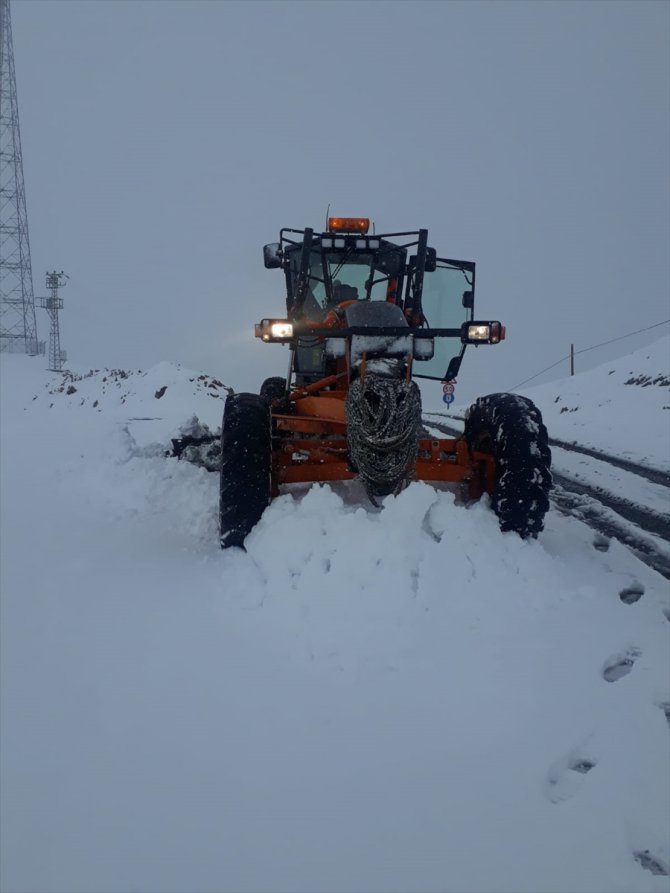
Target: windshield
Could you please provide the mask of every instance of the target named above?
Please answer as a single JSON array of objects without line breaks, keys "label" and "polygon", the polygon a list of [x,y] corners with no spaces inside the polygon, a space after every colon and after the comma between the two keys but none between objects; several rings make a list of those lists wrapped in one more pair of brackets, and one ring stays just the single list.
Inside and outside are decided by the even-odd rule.
[{"label": "windshield", "polygon": [[[304,303],[304,313],[307,318],[320,319],[329,310],[345,300],[387,300],[388,276],[374,266],[379,259],[376,254],[357,251],[325,250],[312,250],[309,257],[307,291]],[[296,251],[291,259],[291,274],[293,293],[295,292],[299,272],[300,256]]]}]

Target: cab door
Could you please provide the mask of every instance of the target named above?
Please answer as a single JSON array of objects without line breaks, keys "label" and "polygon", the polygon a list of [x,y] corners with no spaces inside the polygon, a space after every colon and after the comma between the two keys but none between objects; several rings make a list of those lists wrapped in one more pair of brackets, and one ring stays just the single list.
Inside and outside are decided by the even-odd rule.
[{"label": "cab door", "polygon": [[[426,327],[460,329],[463,323],[473,318],[474,309],[475,263],[438,258],[434,270],[424,273],[422,295],[422,308]],[[434,358],[417,363],[415,375],[443,380],[451,359],[462,356],[465,346],[461,343],[460,336],[435,338]]]}]

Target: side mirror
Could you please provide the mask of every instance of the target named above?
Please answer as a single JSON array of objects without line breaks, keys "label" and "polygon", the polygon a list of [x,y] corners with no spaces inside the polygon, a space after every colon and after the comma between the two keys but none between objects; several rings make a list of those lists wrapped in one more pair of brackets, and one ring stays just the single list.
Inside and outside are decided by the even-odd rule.
[{"label": "side mirror", "polygon": [[464,308],[471,309],[474,307],[474,293],[471,289],[463,292],[462,299],[462,305]]},{"label": "side mirror", "polygon": [[450,360],[448,368],[444,378],[445,381],[450,381],[454,380],[457,376],[459,372],[461,363],[461,356],[455,356]]},{"label": "side mirror", "polygon": [[282,256],[280,243],[269,243],[264,246],[263,251],[264,265],[266,269],[282,268]]},{"label": "side mirror", "polygon": [[426,250],[425,264],[424,269],[425,272],[434,272],[437,267],[437,260],[436,249],[428,247]]}]

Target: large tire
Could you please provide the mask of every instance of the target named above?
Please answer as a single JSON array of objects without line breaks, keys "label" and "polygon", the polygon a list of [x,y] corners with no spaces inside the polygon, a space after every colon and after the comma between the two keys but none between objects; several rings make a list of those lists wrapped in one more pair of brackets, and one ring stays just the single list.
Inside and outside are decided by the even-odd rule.
[{"label": "large tire", "polygon": [[284,397],[286,390],[286,379],[282,377],[277,376],[268,378],[262,383],[260,390],[260,395],[270,400]]},{"label": "large tire", "polygon": [[544,517],[549,507],[549,493],[552,485],[551,458],[546,427],[543,423],[541,413],[529,399],[513,394],[499,393],[479,398],[466,413],[465,435],[471,452],[478,451],[491,453],[495,457],[496,469],[495,489],[492,495],[492,507],[498,517],[501,531],[515,531],[523,538],[536,538],[544,527]]},{"label": "large tire", "polygon": [[244,548],[245,538],[261,517],[270,500],[271,488],[271,426],[269,402],[263,397],[248,392],[227,396],[224,412],[221,443],[222,450],[220,488],[220,540],[222,549],[234,546]]}]

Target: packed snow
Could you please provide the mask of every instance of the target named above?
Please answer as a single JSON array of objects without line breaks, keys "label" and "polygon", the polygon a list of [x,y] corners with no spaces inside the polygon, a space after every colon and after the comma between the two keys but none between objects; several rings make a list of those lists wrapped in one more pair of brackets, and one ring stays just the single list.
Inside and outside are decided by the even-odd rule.
[{"label": "packed snow", "polygon": [[[588,526],[552,510],[537,542],[501,533],[486,500],[467,505],[457,491],[415,483],[375,510],[356,484],[291,489],[272,502],[242,552],[217,546],[217,475],[165,455],[182,424],[194,416],[216,429],[231,381],[165,363],[145,371],[81,370],[64,377],[42,371],[43,360],[1,356],[2,392],[1,889],[7,893],[221,893],[225,891],[451,891],[455,893],[668,893],[670,857],[670,595],[667,582],[614,539],[607,548]],[[658,374],[658,356],[646,366],[635,354],[581,379],[579,394],[555,383],[538,402],[554,435],[662,466],[668,447],[649,396],[662,385],[627,386],[626,377]],[[611,435],[622,412],[637,431]]]}]

